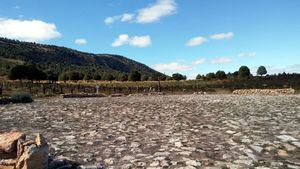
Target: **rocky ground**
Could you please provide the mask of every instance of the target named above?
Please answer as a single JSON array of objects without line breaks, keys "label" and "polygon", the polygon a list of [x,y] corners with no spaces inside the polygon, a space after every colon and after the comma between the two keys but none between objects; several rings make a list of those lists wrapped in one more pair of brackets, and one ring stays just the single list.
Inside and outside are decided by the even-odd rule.
[{"label": "rocky ground", "polygon": [[171,96],[135,96],[125,97],[69,99],[55,98],[39,100],[30,104],[17,104],[0,106],[0,131],[8,131],[15,128],[26,133],[41,133],[47,138],[50,148],[50,152],[57,156],[64,156],[88,165],[102,164],[107,168],[145,168],[149,169],[162,168],[184,168],[188,169],[199,168],[215,169],[222,168],[255,168],[259,169],[272,168],[300,168],[300,95],[280,96],[249,96],[227,95],[175,95]]}]

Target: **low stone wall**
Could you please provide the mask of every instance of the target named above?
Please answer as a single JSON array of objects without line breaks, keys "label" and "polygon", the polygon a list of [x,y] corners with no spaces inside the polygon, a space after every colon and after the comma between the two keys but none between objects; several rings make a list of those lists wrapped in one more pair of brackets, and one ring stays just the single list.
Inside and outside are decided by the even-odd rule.
[{"label": "low stone wall", "polygon": [[101,93],[97,94],[84,94],[86,93],[82,94],[78,93],[80,94],[63,94],[62,97],[65,98],[82,98],[97,97],[108,97],[106,95]]},{"label": "low stone wall", "polygon": [[270,95],[285,94],[285,95],[288,94],[295,94],[295,90],[291,88],[287,88],[289,89],[245,89],[237,90],[233,91],[233,94],[244,95],[251,94],[255,94]]}]

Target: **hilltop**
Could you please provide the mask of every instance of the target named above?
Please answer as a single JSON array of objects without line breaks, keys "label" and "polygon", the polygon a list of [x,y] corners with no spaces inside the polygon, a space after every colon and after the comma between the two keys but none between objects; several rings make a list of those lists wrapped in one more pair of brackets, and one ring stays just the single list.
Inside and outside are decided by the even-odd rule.
[{"label": "hilltop", "polygon": [[135,61],[130,59],[123,56],[110,54],[96,54],[81,52],[73,49],[51,45],[47,45],[35,43],[17,41],[4,38],[0,38],[0,75],[7,75],[10,69],[16,65],[29,64],[33,64],[37,66],[44,71],[53,71],[59,74],[66,71],[96,72],[124,73],[128,73],[133,70],[139,71],[142,75],[151,76],[164,75],[152,69],[144,64]]}]

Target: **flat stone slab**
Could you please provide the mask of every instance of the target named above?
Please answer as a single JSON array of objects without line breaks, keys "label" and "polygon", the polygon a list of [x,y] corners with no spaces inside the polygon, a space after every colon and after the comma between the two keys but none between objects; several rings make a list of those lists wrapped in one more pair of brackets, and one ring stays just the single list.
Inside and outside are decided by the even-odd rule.
[{"label": "flat stone slab", "polygon": [[[167,95],[161,96],[153,96],[108,97],[96,98],[72,98],[68,99],[58,98],[43,99],[29,104],[17,104],[0,106],[0,131],[10,131],[13,127],[25,133],[43,133],[48,142],[51,154],[75,160],[87,166],[101,164],[106,168],[228,168],[277,168],[300,167],[300,105],[300,95],[261,96],[257,95]],[[28,135],[28,139],[35,137]]]}]

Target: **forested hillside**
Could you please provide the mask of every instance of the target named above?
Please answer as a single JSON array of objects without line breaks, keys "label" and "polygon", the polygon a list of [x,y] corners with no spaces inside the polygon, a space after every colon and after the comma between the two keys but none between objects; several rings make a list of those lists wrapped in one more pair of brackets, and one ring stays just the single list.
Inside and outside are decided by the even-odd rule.
[{"label": "forested hillside", "polygon": [[76,71],[81,72],[85,74],[92,74],[96,72],[103,73],[122,74],[127,74],[134,70],[137,71],[143,75],[150,77],[165,76],[145,65],[135,61],[122,56],[117,55],[105,54],[96,54],[86,53],[74,50],[69,48],[50,45],[46,45],[34,43],[22,42],[14,40],[4,39],[6,38],[0,38],[0,75],[8,75],[10,70],[16,65],[27,64],[32,64],[42,70],[46,72],[50,71],[59,74],[69,71]]}]

